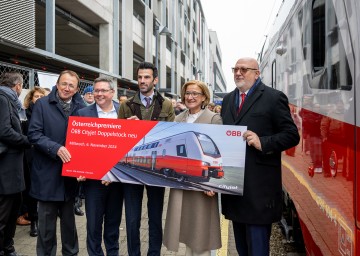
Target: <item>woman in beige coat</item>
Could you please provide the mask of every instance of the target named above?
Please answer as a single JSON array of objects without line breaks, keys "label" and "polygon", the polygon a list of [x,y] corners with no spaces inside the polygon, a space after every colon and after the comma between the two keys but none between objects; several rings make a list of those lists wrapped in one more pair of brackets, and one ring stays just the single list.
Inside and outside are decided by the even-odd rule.
[{"label": "woman in beige coat", "polygon": [[[211,250],[221,248],[220,216],[219,218],[218,195],[211,191],[205,192],[175,189],[171,189],[169,199],[164,234],[163,243],[170,251],[178,251],[179,243],[184,243],[186,246],[186,255],[199,256],[211,255]],[[184,84],[182,88],[181,95],[182,102],[186,105],[187,109],[174,118],[176,122],[216,124],[222,124],[222,120],[219,114],[214,113],[206,107],[210,100],[210,94],[206,84],[200,81],[192,80]]]}]

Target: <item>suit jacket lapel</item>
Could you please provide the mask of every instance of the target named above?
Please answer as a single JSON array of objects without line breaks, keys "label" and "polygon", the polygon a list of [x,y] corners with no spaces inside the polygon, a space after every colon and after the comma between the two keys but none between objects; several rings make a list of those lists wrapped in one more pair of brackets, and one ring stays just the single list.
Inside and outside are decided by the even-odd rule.
[{"label": "suit jacket lapel", "polygon": [[250,97],[246,97],[244,104],[239,114],[236,118],[236,121],[239,122],[246,113],[250,110],[252,105],[256,102],[258,98],[262,95],[265,84],[261,83],[259,84],[258,84],[254,91],[248,96]]},{"label": "suit jacket lapel", "polygon": [[229,103],[230,102],[232,106],[230,108],[230,112],[232,116],[234,121],[238,118],[237,112],[237,108],[235,104],[235,102],[238,102],[235,97],[239,94],[236,93],[237,87],[233,92],[230,98],[230,99]]},{"label": "suit jacket lapel", "polygon": [[91,105],[91,111],[90,115],[94,117],[98,117],[98,111],[97,113],[96,103],[95,103]]}]

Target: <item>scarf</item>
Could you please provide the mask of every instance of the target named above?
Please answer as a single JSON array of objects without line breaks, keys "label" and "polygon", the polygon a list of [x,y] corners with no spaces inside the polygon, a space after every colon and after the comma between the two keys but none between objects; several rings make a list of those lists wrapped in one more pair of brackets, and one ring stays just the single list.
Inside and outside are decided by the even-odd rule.
[{"label": "scarf", "polygon": [[71,108],[71,101],[68,103],[64,101],[59,97],[58,92],[57,90],[56,93],[56,97],[58,100],[58,101],[62,108],[66,116],[68,117],[70,116]]},{"label": "scarf", "polygon": [[22,107],[22,103],[20,101],[16,92],[10,88],[6,86],[0,86],[0,91],[4,92],[10,99],[11,101],[15,103],[16,109],[18,113],[21,113],[23,111]]}]

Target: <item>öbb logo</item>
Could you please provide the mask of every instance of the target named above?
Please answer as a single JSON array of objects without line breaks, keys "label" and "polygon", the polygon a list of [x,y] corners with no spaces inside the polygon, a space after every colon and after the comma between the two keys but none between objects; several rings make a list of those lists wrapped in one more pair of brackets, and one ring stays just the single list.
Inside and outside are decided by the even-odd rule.
[{"label": "\u00f6bb logo", "polygon": [[228,130],[227,132],[226,130],[226,135],[229,136],[242,136],[241,131],[234,131]]}]

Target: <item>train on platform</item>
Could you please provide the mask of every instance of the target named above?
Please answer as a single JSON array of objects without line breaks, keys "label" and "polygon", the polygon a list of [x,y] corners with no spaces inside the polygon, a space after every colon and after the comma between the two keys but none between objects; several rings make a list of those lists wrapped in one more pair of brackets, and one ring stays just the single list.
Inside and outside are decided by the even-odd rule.
[{"label": "train on platform", "polygon": [[207,135],[202,133],[191,131],[181,133],[160,139],[148,143],[144,143],[135,147],[125,155],[121,162],[126,165],[143,168],[182,181],[208,182],[212,178],[220,179],[224,177],[224,173],[222,165],[222,158],[219,149],[213,140]]},{"label": "train on platform", "polygon": [[299,244],[303,244],[307,255],[360,255],[360,160],[360,70],[360,0],[284,0],[273,26],[273,31],[268,36],[259,57],[261,76],[264,83],[284,92],[288,97],[292,115],[301,136],[301,144],[283,153],[282,163],[283,163],[282,177],[284,205],[284,212],[281,223],[288,240]]}]

